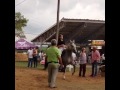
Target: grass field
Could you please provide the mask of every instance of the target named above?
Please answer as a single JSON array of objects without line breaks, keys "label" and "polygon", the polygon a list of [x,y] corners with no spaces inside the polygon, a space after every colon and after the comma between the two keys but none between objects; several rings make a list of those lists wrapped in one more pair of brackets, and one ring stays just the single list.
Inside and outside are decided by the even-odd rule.
[{"label": "grass field", "polygon": [[[39,64],[37,68],[28,68],[27,66],[27,62],[15,62],[15,90],[53,90],[51,89],[46,85],[48,85],[47,80],[47,71],[42,70],[44,66],[40,65]],[[57,88],[53,89],[56,90],[105,90],[105,77],[101,77],[99,74],[98,76],[93,78],[94,77],[89,77],[91,70],[91,68],[89,67],[87,67],[86,76],[85,78],[82,77],[78,77],[78,67],[74,75],[72,77],[71,72],[68,72],[67,70],[66,75],[66,80],[63,80],[63,75],[60,71],[58,74],[56,82],[57,84]]]},{"label": "grass field", "polygon": [[[16,67],[27,68],[28,62],[26,61],[22,61],[24,62],[20,61],[21,62],[17,61],[16,60],[15,65]],[[40,65],[38,62],[38,66],[37,69],[43,69],[43,65]]]}]

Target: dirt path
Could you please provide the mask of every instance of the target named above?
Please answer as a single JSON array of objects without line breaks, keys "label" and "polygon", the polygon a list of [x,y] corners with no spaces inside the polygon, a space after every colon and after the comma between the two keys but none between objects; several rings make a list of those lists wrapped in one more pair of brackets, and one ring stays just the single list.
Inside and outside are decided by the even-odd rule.
[{"label": "dirt path", "polygon": [[[47,86],[48,85],[47,80],[47,71],[44,71],[39,69],[23,68],[16,67],[15,70],[15,90],[53,90],[51,89]],[[93,78],[88,76],[91,74],[87,73],[86,78],[78,77],[78,73],[77,71],[73,77],[70,72],[67,72],[66,75],[66,80],[63,80],[62,77],[62,73],[59,73],[57,79],[57,88],[53,89],[56,90],[105,90],[105,79],[104,77],[100,77],[100,76]]]}]

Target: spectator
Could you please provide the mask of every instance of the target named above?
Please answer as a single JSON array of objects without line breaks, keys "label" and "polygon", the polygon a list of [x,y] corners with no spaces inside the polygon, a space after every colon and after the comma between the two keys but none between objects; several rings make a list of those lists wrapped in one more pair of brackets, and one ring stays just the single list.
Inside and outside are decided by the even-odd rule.
[{"label": "spectator", "polygon": [[34,68],[37,67],[37,62],[38,52],[37,48],[38,50],[38,48],[37,47],[33,49],[33,58],[34,64]]},{"label": "spectator", "polygon": [[30,48],[27,52],[28,56],[28,67],[31,66],[32,67],[33,55],[33,51],[31,47]]},{"label": "spectator", "polygon": [[[80,63],[79,76],[82,77],[80,76],[85,77],[86,70],[86,66],[87,60],[86,52],[85,48],[82,48],[82,50],[80,54]],[[82,75],[82,73],[83,73],[83,74]]]},{"label": "spectator", "polygon": [[96,47],[93,47],[92,56],[92,60],[91,58],[92,62],[92,74],[91,75],[92,77],[97,76],[97,69],[98,63],[100,60],[100,54]]}]

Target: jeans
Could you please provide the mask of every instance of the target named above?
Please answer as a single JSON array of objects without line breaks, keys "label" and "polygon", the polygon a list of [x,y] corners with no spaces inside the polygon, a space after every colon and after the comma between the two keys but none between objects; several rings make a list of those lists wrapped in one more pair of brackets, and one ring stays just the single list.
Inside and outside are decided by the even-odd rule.
[{"label": "jeans", "polygon": [[33,58],[29,58],[28,61],[28,67],[31,66],[32,67]]},{"label": "jeans", "polygon": [[34,56],[33,58],[34,64],[34,68],[37,67],[37,56]]},{"label": "jeans", "polygon": [[[85,77],[86,69],[86,64],[80,64],[79,75],[80,76],[81,76]],[[83,74],[82,75],[82,73],[83,73]]]},{"label": "jeans", "polygon": [[97,70],[98,62],[95,60],[92,64],[92,74],[90,75],[95,76],[97,75]]}]

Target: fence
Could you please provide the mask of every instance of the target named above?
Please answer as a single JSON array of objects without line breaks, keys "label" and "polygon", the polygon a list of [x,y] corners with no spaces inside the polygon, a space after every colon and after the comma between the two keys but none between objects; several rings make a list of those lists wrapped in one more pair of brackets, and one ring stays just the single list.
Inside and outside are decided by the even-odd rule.
[{"label": "fence", "polygon": [[15,53],[15,61],[28,61],[28,59],[27,54],[23,53]]}]

